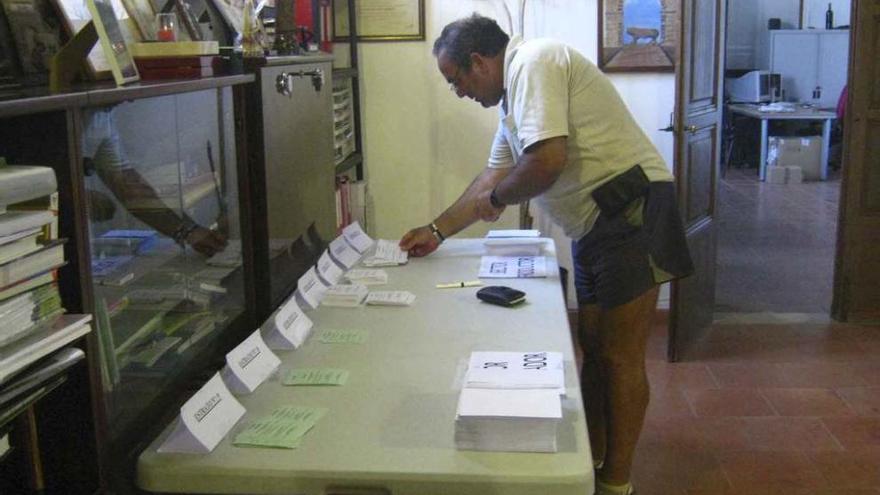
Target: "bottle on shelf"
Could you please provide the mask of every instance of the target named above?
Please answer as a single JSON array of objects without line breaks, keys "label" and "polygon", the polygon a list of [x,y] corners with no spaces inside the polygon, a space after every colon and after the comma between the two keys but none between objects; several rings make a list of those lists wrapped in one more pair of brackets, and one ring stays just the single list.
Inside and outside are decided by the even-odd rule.
[{"label": "bottle on shelf", "polygon": [[828,8],[825,14],[825,28],[831,30],[829,29],[833,29],[834,25],[833,20],[833,14],[832,5],[833,4],[829,3]]}]

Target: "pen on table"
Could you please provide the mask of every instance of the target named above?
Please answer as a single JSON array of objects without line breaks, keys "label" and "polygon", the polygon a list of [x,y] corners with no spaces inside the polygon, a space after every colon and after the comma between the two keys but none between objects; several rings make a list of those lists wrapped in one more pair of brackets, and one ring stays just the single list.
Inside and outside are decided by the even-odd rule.
[{"label": "pen on table", "polygon": [[482,285],[482,281],[478,280],[473,280],[471,281],[466,281],[450,283],[438,284],[437,283],[436,288],[440,289],[453,288],[460,288],[480,286]]}]

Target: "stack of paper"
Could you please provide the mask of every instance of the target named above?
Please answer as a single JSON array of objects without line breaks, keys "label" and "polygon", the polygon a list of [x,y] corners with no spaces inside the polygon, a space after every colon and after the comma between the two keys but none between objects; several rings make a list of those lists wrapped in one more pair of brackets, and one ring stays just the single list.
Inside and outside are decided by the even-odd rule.
[{"label": "stack of paper", "polygon": [[540,256],[546,243],[546,239],[540,238],[489,238],[484,241],[484,245],[486,249],[486,254],[490,256]]},{"label": "stack of paper", "polygon": [[368,293],[368,289],[364,285],[358,284],[352,284],[350,285],[336,285],[329,288],[324,294],[321,304],[326,306],[349,307],[355,307],[360,305]]},{"label": "stack of paper", "polygon": [[364,304],[368,305],[395,306],[410,306],[415,300],[416,296],[410,292],[406,291],[372,291],[367,296]]},{"label": "stack of paper", "polygon": [[408,263],[408,252],[401,250],[397,242],[381,239],[377,241],[375,252],[372,256],[364,260],[364,265],[372,267],[381,266],[396,266]]},{"label": "stack of paper", "polygon": [[481,261],[479,274],[479,278],[538,278],[547,276],[547,266],[546,257],[542,256],[482,256]]},{"label": "stack of paper", "polygon": [[540,232],[536,230],[508,229],[503,230],[489,230],[485,238],[536,238],[540,236]]},{"label": "stack of paper", "polygon": [[379,269],[355,269],[345,273],[345,278],[354,284],[371,285],[377,285],[386,284],[388,280],[388,276],[386,271]]},{"label": "stack of paper", "polygon": [[464,382],[464,388],[515,389],[554,389],[560,396],[565,394],[564,374],[562,354],[558,352],[472,352]]},{"label": "stack of paper", "polygon": [[561,400],[554,389],[531,389],[515,390],[464,388],[461,393],[457,410],[455,430],[455,440],[457,448],[471,450],[519,452],[555,452],[557,448],[556,441],[558,424],[562,417]]}]

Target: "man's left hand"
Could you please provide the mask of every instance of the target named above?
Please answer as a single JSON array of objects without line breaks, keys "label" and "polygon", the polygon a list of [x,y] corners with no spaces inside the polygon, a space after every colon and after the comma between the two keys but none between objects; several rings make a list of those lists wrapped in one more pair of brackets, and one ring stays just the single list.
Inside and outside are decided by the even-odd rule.
[{"label": "man's left hand", "polygon": [[492,204],[490,198],[492,190],[488,190],[480,194],[477,199],[475,205],[475,212],[480,219],[487,222],[496,222],[505,208],[505,205],[500,208],[495,208]]}]

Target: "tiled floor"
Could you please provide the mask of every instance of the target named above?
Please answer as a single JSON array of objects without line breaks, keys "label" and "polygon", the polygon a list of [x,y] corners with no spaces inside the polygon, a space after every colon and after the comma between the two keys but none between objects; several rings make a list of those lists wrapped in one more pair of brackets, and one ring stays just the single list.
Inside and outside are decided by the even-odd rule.
[{"label": "tiled floor", "polygon": [[647,418],[636,456],[632,481],[641,495],[880,495],[880,328],[829,323],[771,324],[716,324],[704,343],[685,362],[672,364],[665,362],[666,328],[658,324],[650,342],[648,366],[652,395]]},{"label": "tiled floor", "polygon": [[828,313],[830,309],[840,181],[832,173],[832,180],[780,185],[758,182],[755,169],[737,169],[731,168],[720,182],[718,211],[719,231],[716,288],[716,312],[764,312]]}]

